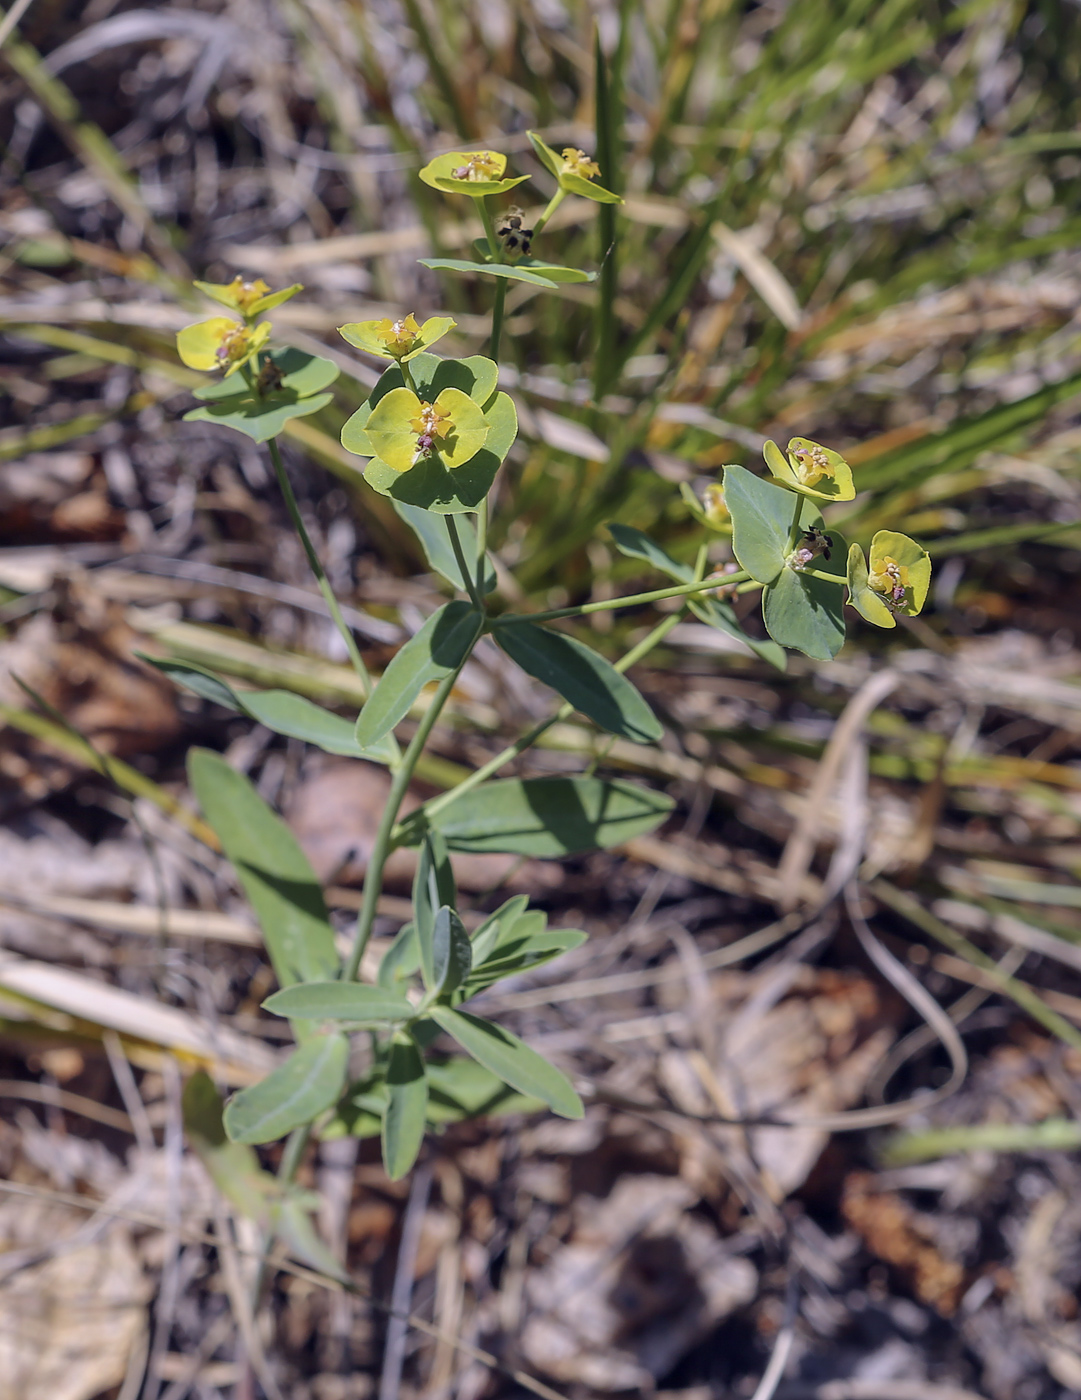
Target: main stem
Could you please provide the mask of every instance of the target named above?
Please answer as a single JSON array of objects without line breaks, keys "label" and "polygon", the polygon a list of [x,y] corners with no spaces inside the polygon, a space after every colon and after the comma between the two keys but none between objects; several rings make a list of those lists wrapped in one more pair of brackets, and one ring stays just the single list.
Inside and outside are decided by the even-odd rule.
[{"label": "main stem", "polygon": [[[493,304],[491,333],[488,357],[498,365],[506,294],[506,281],[497,277]],[[488,206],[488,197],[484,196],[479,200],[480,210],[491,257],[493,263],[501,264],[504,260],[502,247],[497,237],[491,211]]]},{"label": "main stem", "polygon": [[352,664],[363,686],[366,695],[371,694],[372,686],[370,677],[353,635],[343,617],[337,600],[303,522],[293,489],[286,473],[276,438],[271,438],[267,443],[277,479],[293,525],[302,543],[311,569],[337,629],[344,642]]},{"label": "main stem", "polygon": [[393,778],[374,841],[365,877],[362,901],[353,946],[343,967],[342,978],[346,981],[357,980],[360,965],[370,938],[382,885],[384,868],[391,848],[392,835],[400,808],[416,765],[432,730],[482,629],[483,622],[478,618],[476,633],[460,665],[441,682],[411,741]]},{"label": "main stem", "polygon": [[445,518],[450,541],[463,581],[464,588],[477,611],[483,613],[484,607],[478,593],[471,566],[465,555],[457,525],[453,515],[446,515]]}]

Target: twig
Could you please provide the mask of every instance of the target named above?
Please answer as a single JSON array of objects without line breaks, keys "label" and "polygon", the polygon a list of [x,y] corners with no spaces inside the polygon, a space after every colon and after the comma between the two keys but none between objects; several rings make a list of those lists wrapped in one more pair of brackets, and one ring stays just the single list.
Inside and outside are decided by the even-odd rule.
[{"label": "twig", "polygon": [[408,1316],[421,1229],[430,1193],[432,1170],[430,1163],[422,1163],[414,1172],[404,1218],[391,1299],[391,1317],[388,1323],[378,1400],[397,1400],[400,1385],[409,1325]]}]

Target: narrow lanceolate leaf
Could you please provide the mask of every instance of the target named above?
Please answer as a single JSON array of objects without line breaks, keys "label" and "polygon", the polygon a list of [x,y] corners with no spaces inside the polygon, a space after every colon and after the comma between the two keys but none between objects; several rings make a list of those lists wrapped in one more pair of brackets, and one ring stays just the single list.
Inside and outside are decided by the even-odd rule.
[{"label": "narrow lanceolate leaf", "polygon": [[303,740],[336,755],[367,758],[372,761],[390,763],[400,755],[393,737],[385,738],[368,750],[363,748],[355,741],[354,722],[336,714],[291,691],[279,690],[238,690],[213,672],[194,663],[156,658],[139,653],[140,658],[167,674],[172,680],[206,699],[231,709],[245,713],[274,732]]},{"label": "narrow lanceolate leaf", "polygon": [[247,778],[233,770],[217,753],[197,748],[189,752],[188,766],[191,785],[208,821],[218,835],[259,920],[275,972],[281,985],[332,977],[338,966],[335,940],[320,885],[305,854],[284,821],[272,811]]},{"label": "narrow lanceolate leaf", "polygon": [[499,628],[494,634],[499,646],[527,673],[557,691],[564,699],[607,731],[640,743],[658,742],[663,734],[662,726],[637,689],[603,657],[576,639],[526,621]]},{"label": "narrow lanceolate leaf", "polygon": [[310,1038],[263,1081],[234,1095],[225,1108],[224,1119],[225,1129],[234,1142],[256,1144],[277,1140],[296,1128],[310,1122],[334,1103],[344,1084],[350,1042],[344,1034],[334,1033]]},{"label": "narrow lanceolate leaf", "polygon": [[439,832],[426,832],[422,843],[413,884],[414,923],[420,964],[425,984],[430,990],[436,985],[434,939],[437,912],[444,905],[454,907],[457,901],[453,871],[445,842]]},{"label": "narrow lanceolate leaf", "polygon": [[263,1002],[263,1007],[277,1015],[310,1020],[336,1020],[369,1024],[390,1023],[409,1019],[414,1013],[411,1003],[405,998],[381,987],[337,980],[322,980],[297,984],[275,993]]},{"label": "narrow lanceolate leaf", "polygon": [[607,526],[617,547],[625,556],[640,559],[679,582],[691,582],[695,576],[691,566],[677,562],[658,544],[643,532],[633,527],[617,523],[612,523]]},{"label": "narrow lanceolate leaf", "polygon": [[403,1034],[394,1038],[388,1057],[386,1083],[387,1095],[381,1130],[382,1155],[387,1175],[393,1180],[399,1179],[407,1173],[415,1162],[424,1136],[428,1099],[428,1088],[423,1060],[419,1048],[411,1038]]},{"label": "narrow lanceolate leaf", "polygon": [[[618,780],[612,781],[583,777],[564,778],[510,779],[484,784],[465,794],[431,818],[431,826],[442,833],[450,850],[506,853],[543,857],[557,857],[599,848],[606,849],[653,830],[670,812],[674,801],[665,794]],[[422,829],[406,820],[403,832],[404,844],[418,844]]]},{"label": "narrow lanceolate leaf", "polygon": [[451,907],[443,906],[438,911],[434,922],[433,941],[433,983],[429,989],[437,991],[441,995],[455,990],[465,981],[470,972],[472,956],[472,946],[468,935],[457,913]]},{"label": "narrow lanceolate leaf", "polygon": [[355,736],[358,744],[368,749],[389,733],[403,719],[426,685],[442,680],[460,666],[470,650],[479,632],[481,620],[466,601],[454,601],[443,606],[429,617],[419,632],[397,652],[363,708],[356,725]]},{"label": "narrow lanceolate leaf", "polygon": [[580,1118],[585,1114],[582,1102],[566,1076],[515,1036],[503,1028],[481,1018],[444,1006],[434,1006],[431,1011],[432,1018],[474,1058],[506,1083],[528,1096],[543,1100],[555,1113],[568,1118]]},{"label": "narrow lanceolate leaf", "polygon": [[392,736],[384,736],[371,745],[364,748],[355,740],[355,722],[321,707],[304,697],[285,690],[237,692],[237,699],[245,712],[274,732],[303,740],[333,754],[351,757],[360,757],[388,764],[398,757],[398,748]]},{"label": "narrow lanceolate leaf", "polygon": [[[425,509],[395,499],[391,501],[397,514],[411,527],[418,538],[430,567],[460,591],[469,592],[449,540],[445,522],[440,517]],[[476,532],[466,518],[457,524],[466,560],[471,563],[477,554]],[[480,591],[486,594],[495,588],[497,580],[490,558],[486,556]]]}]

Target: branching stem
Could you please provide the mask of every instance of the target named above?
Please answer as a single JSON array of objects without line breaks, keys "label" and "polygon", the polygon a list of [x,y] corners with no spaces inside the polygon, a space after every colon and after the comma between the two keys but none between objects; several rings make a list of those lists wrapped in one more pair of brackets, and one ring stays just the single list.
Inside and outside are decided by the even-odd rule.
[{"label": "branching stem", "polygon": [[343,968],[342,976],[345,981],[357,980],[360,965],[370,937],[375,918],[378,898],[382,888],[384,867],[392,844],[391,839],[399,810],[418,760],[432,730],[483,627],[483,621],[478,616],[476,633],[460,665],[440,683],[432,702],[423,716],[393,778],[374,841],[364,881],[362,905],[358,918],[354,942]]}]

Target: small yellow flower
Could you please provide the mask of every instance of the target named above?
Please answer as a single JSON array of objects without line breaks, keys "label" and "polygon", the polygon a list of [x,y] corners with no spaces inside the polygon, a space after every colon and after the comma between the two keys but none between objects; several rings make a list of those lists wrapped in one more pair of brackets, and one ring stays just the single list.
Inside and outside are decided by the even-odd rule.
[{"label": "small yellow flower", "polygon": [[472,459],[483,447],[490,428],[479,406],[459,389],[444,388],[433,402],[423,401],[410,389],[403,387],[390,390],[380,399],[366,421],[365,432],[373,453],[396,472],[405,472],[437,455],[443,467],[455,468]]},{"label": "small yellow flower", "polygon": [[716,528],[724,528],[730,521],[730,513],[725,503],[723,488],[717,484],[710,484],[704,490],[704,512],[707,522]]},{"label": "small yellow flower", "polygon": [[418,458],[429,456],[433,447],[452,432],[453,424],[450,413],[438,407],[438,399],[435,405],[427,401],[420,401],[419,410],[410,421],[411,430],[417,434],[418,443],[417,452]]},{"label": "small yellow flower", "polygon": [[850,500],[855,496],[855,490],[850,467],[837,452],[805,438],[792,438],[787,446],[787,457],[771,440],[764,443],[763,454],[773,482],[790,490],[822,500]]},{"label": "small yellow flower", "polygon": [[588,180],[592,179],[600,174],[600,167],[598,163],[588,158],[582,150],[576,148],[568,147],[563,150],[561,174],[575,175]]},{"label": "small yellow flower", "polygon": [[223,370],[226,378],[254,358],[270,336],[271,326],[266,322],[251,328],[226,317],[215,317],[183,328],[177,335],[178,352],[184,364],[194,369],[206,371]]},{"label": "small yellow flower", "polygon": [[814,487],[824,478],[831,480],[835,477],[835,470],[824,450],[816,444],[808,444],[794,448],[791,455],[796,459],[795,471],[802,485]]},{"label": "small yellow flower", "polygon": [[872,561],[872,568],[869,574],[869,586],[878,593],[887,595],[894,604],[899,605],[903,603],[909,585],[908,568],[887,555]]},{"label": "small yellow flower", "polygon": [[489,181],[501,179],[507,160],[493,151],[480,151],[467,154],[461,164],[453,168],[451,176],[456,179],[474,181]]},{"label": "small yellow flower", "polygon": [[301,284],[295,284],[274,293],[261,277],[247,282],[238,274],[229,284],[219,284],[197,281],[193,285],[215,301],[249,320],[281,304],[303,289]]},{"label": "small yellow flower", "polygon": [[269,294],[271,290],[268,284],[260,278],[250,282],[244,281],[239,273],[229,285],[229,292],[234,299],[237,308],[246,315],[253,304]]},{"label": "small yellow flower", "polygon": [[375,332],[376,337],[395,358],[401,358],[409,353],[415,346],[421,332],[421,328],[412,312],[408,315],[395,321],[385,318],[379,322]]},{"label": "small yellow flower", "polygon": [[452,318],[432,317],[420,325],[413,313],[394,320],[387,318],[360,323],[352,323],[338,328],[339,332],[348,343],[372,355],[401,362],[411,360],[434,344],[456,325]]}]

